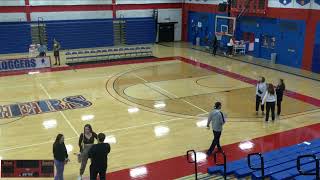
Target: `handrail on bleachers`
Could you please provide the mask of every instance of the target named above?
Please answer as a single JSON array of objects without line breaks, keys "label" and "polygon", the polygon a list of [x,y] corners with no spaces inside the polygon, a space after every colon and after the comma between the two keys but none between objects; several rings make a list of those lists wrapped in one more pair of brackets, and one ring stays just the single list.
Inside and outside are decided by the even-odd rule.
[{"label": "handrail on bleachers", "polygon": [[[317,155],[311,154],[309,155],[304,155],[298,156],[297,161],[297,169],[301,176],[302,175],[314,175],[316,176],[316,180],[320,180],[319,162],[319,159],[315,156]],[[305,158],[313,158],[315,160],[316,164],[315,172],[304,172],[301,167],[301,160]]]},{"label": "handrail on bleachers", "polygon": [[[264,169],[264,159],[261,153],[251,153],[253,154],[248,154],[248,167],[253,170],[261,170],[261,179],[264,180],[265,176]],[[260,167],[252,167],[251,158],[252,157],[254,156],[258,156],[260,160]]]},{"label": "handrail on bleachers", "polygon": [[[224,168],[224,170],[223,175],[225,180],[227,179],[227,171],[226,173],[227,169],[227,159],[226,154],[222,151],[216,151],[214,154],[214,161],[217,166],[223,166]],[[217,163],[217,156],[218,154],[222,154],[223,156],[223,164],[221,164]]]},{"label": "handrail on bleachers", "polygon": [[[188,163],[194,163],[195,173],[195,180],[199,179],[198,178],[198,167],[197,162],[196,151],[194,150],[188,150],[186,154]],[[194,156],[194,160],[190,160],[189,157],[190,152],[191,154],[192,152]]]}]

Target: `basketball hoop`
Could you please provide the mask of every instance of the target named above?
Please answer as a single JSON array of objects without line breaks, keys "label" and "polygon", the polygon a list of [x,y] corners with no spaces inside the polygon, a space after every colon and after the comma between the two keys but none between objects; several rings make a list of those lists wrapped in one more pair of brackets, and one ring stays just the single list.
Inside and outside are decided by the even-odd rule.
[{"label": "basketball hoop", "polygon": [[215,35],[216,33],[217,40],[221,40],[223,35],[225,35],[225,32],[216,32]]}]

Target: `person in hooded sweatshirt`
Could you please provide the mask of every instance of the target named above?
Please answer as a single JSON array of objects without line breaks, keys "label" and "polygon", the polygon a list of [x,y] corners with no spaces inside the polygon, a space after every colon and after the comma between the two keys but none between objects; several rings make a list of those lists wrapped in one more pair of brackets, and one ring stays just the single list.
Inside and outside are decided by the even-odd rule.
[{"label": "person in hooded sweatshirt", "polygon": [[259,109],[260,104],[261,106],[262,115],[264,115],[264,103],[263,105],[262,100],[265,95],[267,90],[267,86],[265,80],[265,78],[264,77],[260,77],[259,81],[256,86],[256,115],[258,115]]}]

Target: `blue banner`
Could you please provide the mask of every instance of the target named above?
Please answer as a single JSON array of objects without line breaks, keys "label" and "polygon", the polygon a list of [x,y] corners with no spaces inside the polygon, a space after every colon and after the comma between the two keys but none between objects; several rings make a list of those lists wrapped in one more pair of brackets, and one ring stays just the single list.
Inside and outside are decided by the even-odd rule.
[{"label": "blue banner", "polygon": [[50,57],[43,57],[39,58],[30,58],[14,59],[10,59],[0,60],[0,72],[10,71],[21,70],[35,69],[42,68],[47,68],[51,67],[51,64]]}]

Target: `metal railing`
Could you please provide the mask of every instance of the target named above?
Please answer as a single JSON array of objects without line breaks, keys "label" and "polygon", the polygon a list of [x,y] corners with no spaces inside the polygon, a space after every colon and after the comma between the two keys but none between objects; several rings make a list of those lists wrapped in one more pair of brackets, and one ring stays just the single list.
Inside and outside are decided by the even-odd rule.
[{"label": "metal railing", "polygon": [[[251,153],[253,154],[249,154],[248,157],[248,167],[253,170],[261,170],[261,179],[264,180],[265,176],[264,167],[264,159],[261,153]],[[252,157],[254,156],[258,156],[260,159],[260,167],[252,167],[251,158]]]},{"label": "metal railing", "polygon": [[[197,160],[196,151],[194,150],[189,150],[189,152],[188,150],[186,155],[187,157],[188,163],[194,163],[194,170],[195,176],[195,180],[198,180],[198,167]],[[194,157],[194,160],[190,160],[189,155],[191,153],[193,153]]]},{"label": "metal railing", "polygon": [[[313,154],[311,155],[304,155],[298,156],[297,161],[297,170],[299,171],[300,175],[314,175],[316,176],[316,180],[320,180],[319,165],[319,159]],[[315,163],[316,165],[315,172],[304,172],[301,167],[301,160],[305,158],[312,158],[314,159],[316,163]]]},{"label": "metal railing", "polygon": [[[225,180],[227,179],[227,172],[226,174],[227,166],[227,159],[226,154],[222,151],[216,151],[214,154],[214,161],[217,166],[224,166],[224,171],[223,176]],[[223,156],[223,164],[221,164],[217,163],[217,156],[218,154],[222,154]]]}]

